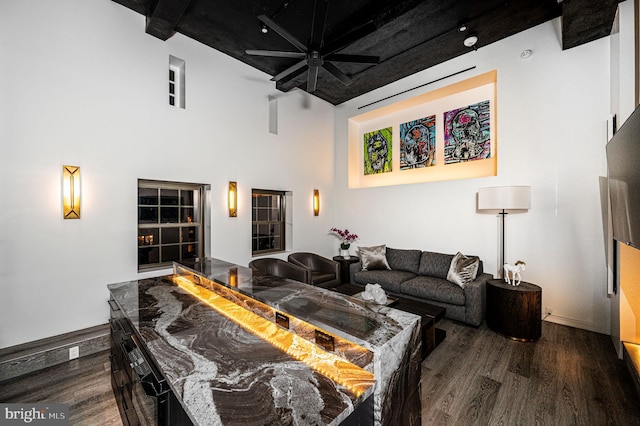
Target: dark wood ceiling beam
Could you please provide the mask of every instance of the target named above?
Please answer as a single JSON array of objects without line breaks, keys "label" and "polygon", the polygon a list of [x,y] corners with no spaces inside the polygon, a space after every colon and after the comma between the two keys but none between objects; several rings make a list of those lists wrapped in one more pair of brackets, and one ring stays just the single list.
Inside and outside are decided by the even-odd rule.
[{"label": "dark wood ceiling beam", "polygon": [[563,0],[562,5],[562,46],[564,50],[610,35],[618,4],[621,0]]},{"label": "dark wood ceiling beam", "polygon": [[146,33],[165,41],[175,33],[175,29],[188,5],[190,4],[191,0],[151,0],[149,6],[146,18]]}]

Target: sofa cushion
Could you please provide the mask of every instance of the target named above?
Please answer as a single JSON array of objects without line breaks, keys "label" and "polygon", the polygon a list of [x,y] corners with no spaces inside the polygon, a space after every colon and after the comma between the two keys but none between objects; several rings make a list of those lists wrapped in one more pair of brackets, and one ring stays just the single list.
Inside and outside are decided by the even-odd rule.
[{"label": "sofa cushion", "polygon": [[386,245],[378,245],[380,246],[364,247],[358,247],[360,254],[362,266],[362,269],[370,271],[375,270],[388,270],[392,268],[390,268],[386,258]]},{"label": "sofa cushion", "polygon": [[454,256],[452,255],[433,252],[424,251],[421,256],[419,270],[420,275],[436,277],[441,278],[446,280],[449,269]]},{"label": "sofa cushion", "polygon": [[385,291],[390,291],[395,293],[399,293],[401,283],[416,276],[416,275],[410,272],[391,270],[382,270],[364,271],[355,272],[354,278],[356,282],[363,285],[370,284],[380,284]]},{"label": "sofa cushion", "polygon": [[463,288],[468,283],[474,280],[477,275],[480,261],[478,257],[474,256],[466,256],[459,252],[454,257],[451,263],[449,271],[448,270],[447,280]]},{"label": "sofa cushion", "polygon": [[395,249],[387,247],[386,252],[386,258],[391,269],[395,270],[411,272],[417,274],[419,273],[420,260],[422,252],[421,250],[417,250]]},{"label": "sofa cushion", "polygon": [[400,293],[419,298],[425,299],[425,301],[434,301],[461,306],[465,305],[465,297],[464,290],[459,286],[444,279],[431,276],[424,276],[420,275],[404,282],[400,286]]}]

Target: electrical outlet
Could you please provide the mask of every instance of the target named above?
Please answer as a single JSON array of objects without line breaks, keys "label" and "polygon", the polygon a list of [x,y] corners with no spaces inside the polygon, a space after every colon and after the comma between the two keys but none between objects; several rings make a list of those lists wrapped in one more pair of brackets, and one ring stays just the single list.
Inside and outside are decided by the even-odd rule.
[{"label": "electrical outlet", "polygon": [[78,346],[74,346],[69,348],[69,360],[73,360],[74,359],[79,358],[79,348]]}]

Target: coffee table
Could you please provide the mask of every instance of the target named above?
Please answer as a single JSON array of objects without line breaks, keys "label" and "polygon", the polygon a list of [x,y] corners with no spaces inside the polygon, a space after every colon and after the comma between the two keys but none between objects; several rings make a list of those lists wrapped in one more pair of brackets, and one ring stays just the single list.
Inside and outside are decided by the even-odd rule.
[{"label": "coffee table", "polygon": [[[443,341],[446,336],[446,330],[440,329],[436,327],[437,322],[445,316],[446,309],[441,307],[422,302],[395,296],[393,297],[398,299],[390,307],[421,316],[422,352],[422,361]],[[346,295],[352,296],[363,291],[365,287],[358,285],[347,283],[349,284],[342,284],[332,289],[333,290]]]}]

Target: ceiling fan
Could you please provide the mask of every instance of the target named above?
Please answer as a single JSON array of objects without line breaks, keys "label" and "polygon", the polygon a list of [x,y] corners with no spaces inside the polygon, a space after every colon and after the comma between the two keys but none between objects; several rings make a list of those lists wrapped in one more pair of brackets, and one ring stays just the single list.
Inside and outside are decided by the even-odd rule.
[{"label": "ceiling fan", "polygon": [[247,55],[300,59],[300,61],[274,76],[271,81],[279,81],[288,77],[292,78],[301,73],[304,67],[308,67],[307,82],[307,92],[311,93],[316,90],[318,73],[321,66],[344,84],[348,85],[352,83],[352,79],[336,67],[332,62],[346,62],[379,64],[378,56],[342,54],[336,53],[377,29],[371,20],[326,45],[323,39],[327,14],[328,0],[316,0],[312,20],[311,34],[307,45],[302,43],[272,19],[265,15],[258,16],[259,20],[297,48],[298,52],[262,50],[245,50]]}]

